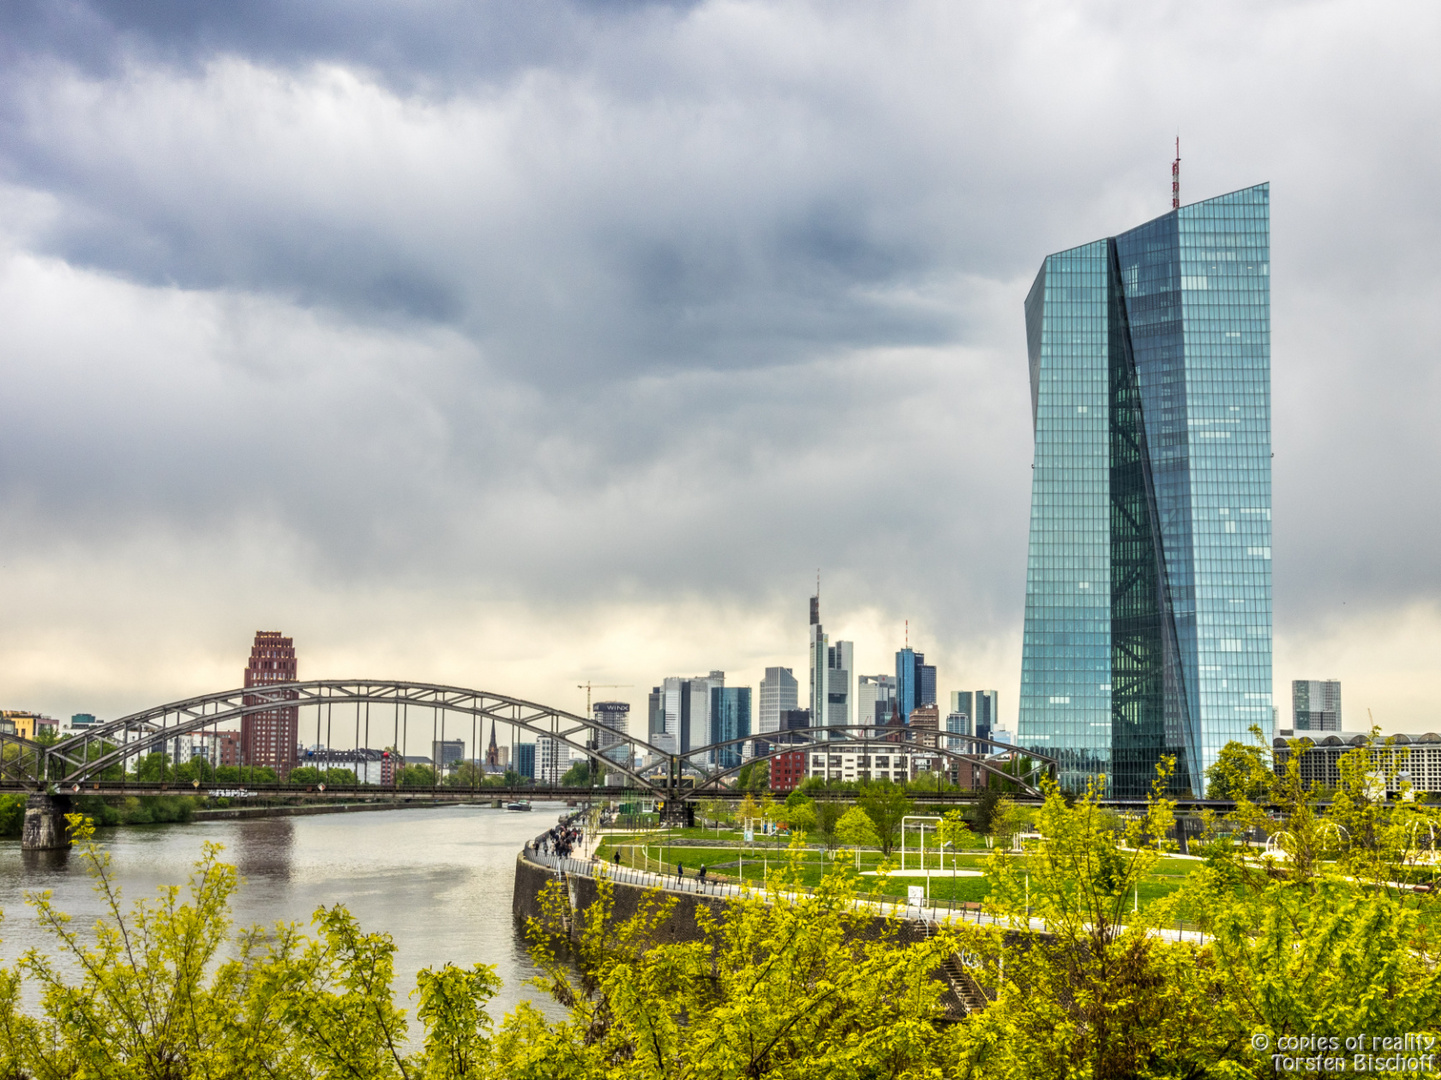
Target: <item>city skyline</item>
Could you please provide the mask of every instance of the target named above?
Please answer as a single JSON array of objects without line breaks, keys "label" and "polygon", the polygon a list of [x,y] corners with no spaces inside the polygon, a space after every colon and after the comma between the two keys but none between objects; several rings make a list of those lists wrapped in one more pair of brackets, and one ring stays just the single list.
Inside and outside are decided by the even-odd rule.
[{"label": "city skyline", "polygon": [[[1436,11],[1354,3],[1270,11],[1223,5],[1125,21],[1083,4],[1056,18],[901,2],[882,13],[788,4],[513,13],[500,33],[481,13],[376,9],[373,19],[263,20],[250,8],[155,15],[78,0],[73,24],[0,14],[6,56],[0,350],[7,390],[0,444],[0,588],[11,617],[0,631],[0,706],[112,716],[234,684],[236,652],[257,626],[285,626],[313,674],[368,674],[485,687],[582,711],[576,682],[631,684],[632,726],[660,674],[727,670],[730,683],[759,687],[765,667],[809,668],[794,613],[823,569],[828,636],[853,643],[855,674],[886,674],[907,620],[939,687],[997,687],[1003,728],[1014,728],[1020,679],[1031,436],[1019,309],[1039,258],[1165,213],[1178,127],[1183,202],[1195,203],[1268,176],[1277,194],[1274,295],[1275,613],[1272,701],[1286,701],[1291,679],[1333,674],[1345,682],[1348,713],[1400,732],[1434,728],[1428,686],[1441,639],[1441,582],[1426,542],[1440,523],[1433,367],[1435,154],[1413,134],[1441,97],[1420,75]],[[1415,32],[1391,41],[1374,30],[1404,11]]]}]

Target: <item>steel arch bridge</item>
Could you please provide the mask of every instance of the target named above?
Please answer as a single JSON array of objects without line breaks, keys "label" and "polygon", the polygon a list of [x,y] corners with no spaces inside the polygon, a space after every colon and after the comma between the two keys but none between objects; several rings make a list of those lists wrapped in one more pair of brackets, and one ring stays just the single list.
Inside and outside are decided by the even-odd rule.
[{"label": "steel arch bridge", "polygon": [[[910,752],[963,760],[1017,784],[1025,793],[1038,796],[1037,778],[1056,769],[1056,760],[1013,745],[967,736],[893,728],[826,726],[744,736],[676,753],[583,716],[506,695],[439,684],[365,679],[316,680],[228,690],[161,705],[87,728],[48,746],[14,735],[0,734],[0,782],[40,791],[76,791],[119,766],[166,749],[173,739],[197,733],[229,731],[247,715],[283,708],[298,710],[298,738],[313,730],[317,741],[329,746],[338,726],[343,737],[348,727],[358,748],[387,733],[403,758],[413,722],[422,734],[428,716],[432,743],[469,729],[473,751],[479,748],[485,722],[508,725],[512,743],[519,732],[548,738],[624,775],[633,786],[673,805],[705,793],[719,793],[721,781],[744,767],[744,763],[721,768],[708,763],[717,752],[760,737],[776,748],[751,760],[767,760],[786,753],[848,750]],[[922,739],[958,739],[990,752],[1011,751],[1029,758],[1033,767],[1017,776],[980,757],[922,743]],[[633,768],[637,751],[665,764],[663,778],[652,765],[642,772]],[[621,745],[630,749],[621,762],[614,750]]]}]

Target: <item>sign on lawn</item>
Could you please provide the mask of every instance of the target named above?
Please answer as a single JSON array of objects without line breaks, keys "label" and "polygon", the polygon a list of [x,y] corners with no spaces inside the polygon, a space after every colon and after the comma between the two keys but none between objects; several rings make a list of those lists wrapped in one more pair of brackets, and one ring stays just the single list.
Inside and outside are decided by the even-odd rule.
[{"label": "sign on lawn", "polygon": [[912,904],[923,904],[925,897],[925,891],[924,886],[916,885],[910,885],[908,888],[908,901]]}]

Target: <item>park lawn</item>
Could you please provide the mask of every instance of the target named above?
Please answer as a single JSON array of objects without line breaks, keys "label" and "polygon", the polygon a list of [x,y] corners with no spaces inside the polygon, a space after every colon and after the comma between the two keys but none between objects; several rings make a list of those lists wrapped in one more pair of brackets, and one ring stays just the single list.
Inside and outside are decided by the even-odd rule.
[{"label": "park lawn", "polygon": [[[744,858],[743,878],[757,886],[790,860],[786,849],[734,843],[721,846],[664,845],[665,864],[659,862],[662,847],[655,836],[630,838],[608,837],[598,850],[598,857],[610,864],[618,847],[625,867],[645,868],[642,847],[650,847],[649,870],[673,876],[677,860],[684,865],[686,878],[693,879],[701,865],[707,866],[710,880],[740,881],[743,869],[734,864]],[[928,881],[930,901],[941,904],[984,903],[991,888],[986,877],[953,877],[932,862],[934,870]],[[1188,874],[1199,864],[1188,860],[1161,860],[1154,872],[1142,880],[1136,895],[1142,908],[1165,899],[1182,887]],[[819,884],[825,873],[837,865],[855,867],[854,853],[842,851],[829,856],[814,848],[800,853],[800,884],[811,889]],[[892,877],[884,881],[871,877],[858,879],[857,890],[861,896],[874,892],[889,899],[905,899],[911,886],[926,884],[926,878]],[[861,852],[861,870],[874,870],[883,861],[878,851]],[[962,868],[983,869],[985,856],[962,854],[957,861]],[[911,854],[907,865],[915,869],[918,856]],[[898,860],[894,855],[889,862],[894,866]],[[931,852],[928,861],[937,857]]]},{"label": "park lawn", "polygon": [[1151,872],[1151,877],[1183,878],[1189,875],[1198,867],[1205,864],[1193,860],[1162,858]]}]

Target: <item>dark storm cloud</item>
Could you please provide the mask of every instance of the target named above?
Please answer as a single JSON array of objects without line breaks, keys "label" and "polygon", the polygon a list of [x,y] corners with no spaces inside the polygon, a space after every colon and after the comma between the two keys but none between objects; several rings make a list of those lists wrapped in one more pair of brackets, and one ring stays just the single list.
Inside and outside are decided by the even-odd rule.
[{"label": "dark storm cloud", "polygon": [[277,521],[333,580],[453,581],[532,597],[731,595],[759,604],[825,566],[857,602],[928,612],[955,637],[1014,629],[1022,603],[1030,438],[1020,301],[1042,256],[1131,226],[1166,209],[1170,138],[1183,125],[1187,201],[1268,179],[1274,181],[1277,618],[1310,618],[1343,591],[1379,607],[1441,592],[1426,540],[1439,526],[1433,324],[1436,154],[1414,138],[1439,103],[1422,44],[1436,19],[1416,12],[1405,39],[1372,33],[1386,19],[1359,5],[1070,6],[843,5],[85,5],[6,5],[0,156],[12,206],[0,484],[10,542],[40,544],[99,519],[117,533],[177,523],[209,533]]},{"label": "dark storm cloud", "polygon": [[111,75],[133,59],[193,68],[220,54],[240,54],[266,64],[305,65],[317,60],[361,66],[401,89],[425,85],[439,87],[504,78],[529,65],[556,63],[582,50],[584,37],[603,24],[644,16],[649,11],[688,6],[681,4],[607,2],[594,4],[546,0],[532,0],[522,5],[496,2],[448,0],[356,3],[328,0],[296,5],[275,0],[241,0],[224,4],[188,3],[183,0],[15,0],[0,7],[0,39],[9,58],[44,57],[72,64],[95,75]]}]

